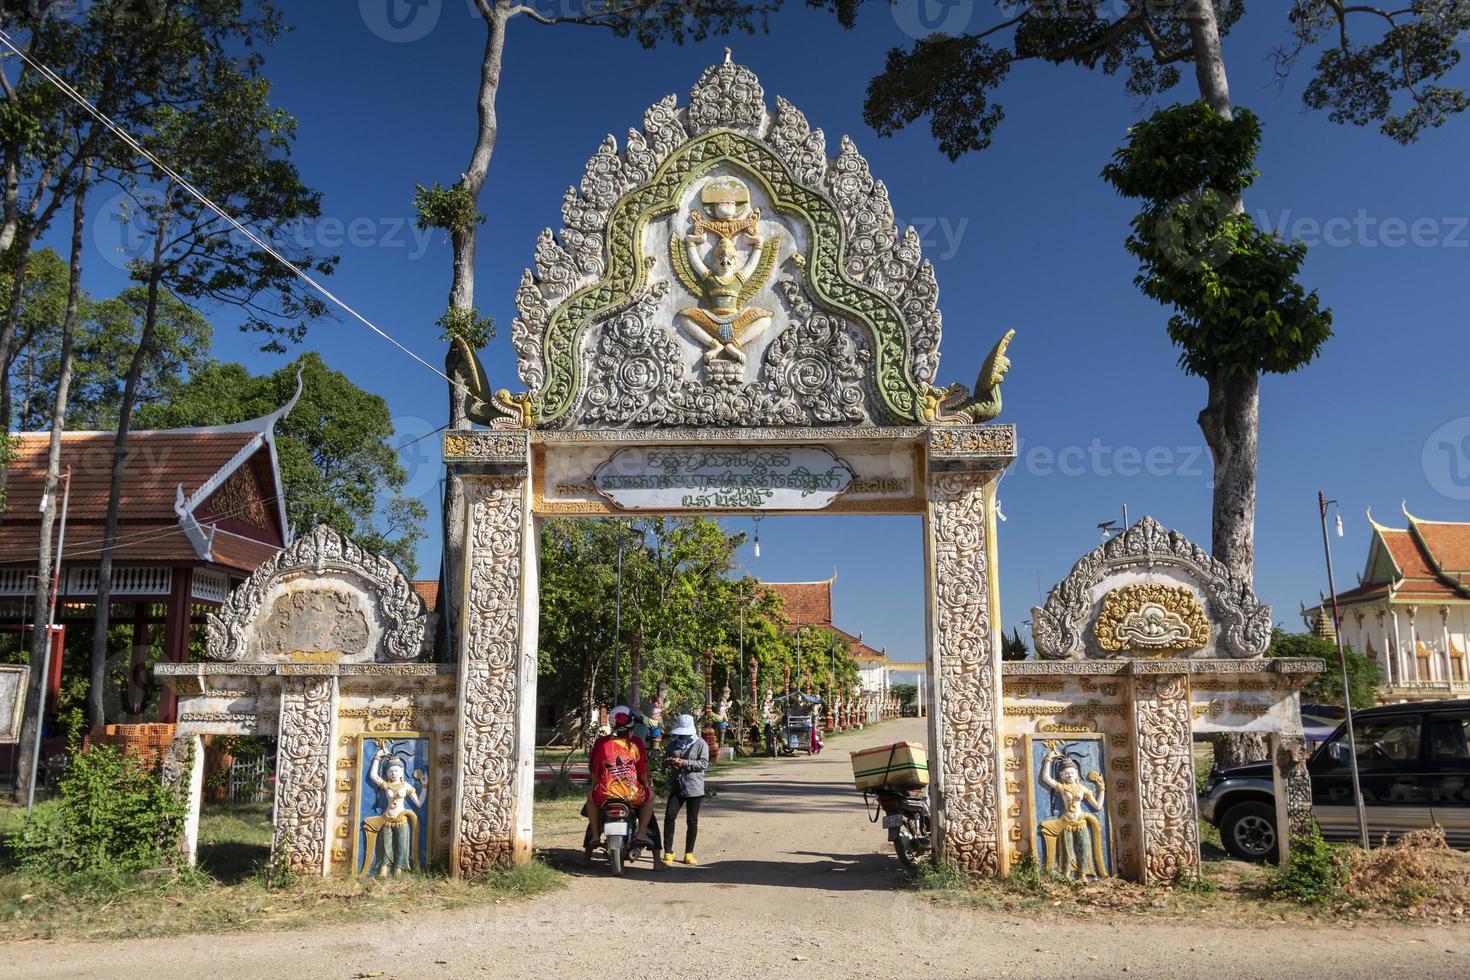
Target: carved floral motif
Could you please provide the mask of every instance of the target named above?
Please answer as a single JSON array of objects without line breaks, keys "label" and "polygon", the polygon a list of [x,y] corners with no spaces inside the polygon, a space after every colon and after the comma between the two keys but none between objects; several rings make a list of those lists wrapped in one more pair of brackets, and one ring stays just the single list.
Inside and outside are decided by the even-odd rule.
[{"label": "carved floral motif", "polygon": [[1199,874],[1200,858],[1187,677],[1181,673],[1139,676],[1134,682],[1133,725],[1136,761],[1135,768],[1143,841],[1143,883],[1168,885]]},{"label": "carved floral motif", "polygon": [[377,653],[380,659],[405,661],[418,658],[422,653],[426,621],[423,602],[391,559],[367,551],[326,525],[321,525],[260,565],[244,583],[230,593],[219,612],[209,614],[206,627],[207,654],[211,660],[233,662],[260,657],[260,650],[246,650],[249,630],[265,608],[265,600],[277,582],[305,574],[325,575],[329,570],[361,583],[374,597],[383,632]]},{"label": "carved floral motif", "polygon": [[1094,625],[1094,633],[1100,648],[1111,653],[1139,652],[1151,654],[1200,649],[1207,645],[1211,632],[1209,622],[1195,595],[1190,589],[1155,583],[1138,583],[1110,591],[1103,599],[1102,608]]},{"label": "carved floral motif", "polygon": [[466,481],[470,507],[470,540],[466,561],[469,571],[469,586],[464,618],[466,626],[460,665],[460,774],[462,797],[454,854],[457,874],[476,878],[512,861],[515,829],[517,742],[521,672],[520,656],[521,618],[521,563],[525,477],[475,479]]},{"label": "carved floral motif", "polygon": [[248,467],[242,467],[234,472],[211,497],[208,508],[220,518],[232,519],[253,527],[269,531],[274,527],[269,510],[258,483]]},{"label": "carved floral motif", "polygon": [[332,742],[334,678],[288,678],[283,689],[277,761],[277,795],[275,811],[273,852],[295,872],[319,875],[324,872],[327,841],[327,798],[331,777],[329,758]]},{"label": "carved floral motif", "polygon": [[999,873],[998,737],[1000,716],[1000,674],[992,636],[985,486],[990,477],[972,472],[931,475],[930,487],[936,620],[935,661],[939,678],[936,703],[940,707],[945,835],[943,846],[946,857],[973,873]]},{"label": "carved floral motif", "polygon": [[[824,138],[790,102],[777,98],[775,113],[767,111],[762,87],[749,68],[726,62],[707,69],[683,109],[671,95],[646,111],[642,133],[632,130],[621,155],[610,136],[599,148],[580,183],[564,199],[562,232],[544,231],[535,248],[534,273],[527,272],[517,292],[518,316],[511,328],[521,377],[530,390],[536,427],[617,424],[612,413],[588,395],[597,382],[595,365],[612,355],[595,336],[608,328],[625,332],[610,345],[614,349],[626,340],[627,316],[651,287],[642,239],[648,220],[666,214],[688,186],[724,162],[756,177],[788,220],[802,226],[809,243],[805,256],[817,313],[839,324],[846,343],[832,350],[835,358],[854,340],[865,359],[862,414],[840,413],[840,423],[929,421],[941,330],[933,268],[922,261],[919,234],[896,227],[887,192],[850,140],[844,140],[836,160],[826,158]],[[667,416],[672,424],[764,425],[774,412],[750,418],[729,394],[700,392],[693,406],[650,406],[642,416]],[[788,310],[778,325],[828,327]],[[645,385],[656,379],[644,363],[636,369]],[[838,359],[827,370],[840,374],[848,365]],[[580,342],[583,330],[595,335],[590,343]]]},{"label": "carved floral motif", "polygon": [[1299,734],[1280,733],[1274,737],[1272,749],[1275,778],[1286,787],[1285,799],[1290,838],[1309,836],[1317,830],[1312,801],[1312,786],[1306,763],[1310,754],[1305,737]]},{"label": "carved floral motif", "polygon": [[1227,567],[1180,534],[1166,528],[1150,517],[1143,518],[1078,561],[1069,575],[1050,592],[1044,605],[1033,609],[1033,635],[1038,656],[1049,659],[1078,659],[1099,654],[1089,648],[1087,638],[1094,610],[1094,587],[1113,575],[1134,570],[1157,571],[1170,568],[1193,582],[1206,597],[1207,613],[1215,633],[1215,651],[1233,658],[1262,657],[1270,642],[1272,624],[1270,607],[1259,602],[1249,584],[1236,577]]}]

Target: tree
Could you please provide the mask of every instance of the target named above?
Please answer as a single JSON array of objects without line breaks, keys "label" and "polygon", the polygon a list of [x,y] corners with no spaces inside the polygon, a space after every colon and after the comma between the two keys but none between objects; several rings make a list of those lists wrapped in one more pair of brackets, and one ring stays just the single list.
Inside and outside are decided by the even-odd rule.
[{"label": "tree", "polygon": [[[1309,633],[1289,633],[1279,627],[1274,630],[1267,656],[1325,660],[1327,667],[1302,689],[1300,697],[1303,702],[1344,706],[1343,693],[1336,645],[1334,641]],[[1358,710],[1376,705],[1381,678],[1377,663],[1345,646],[1344,654],[1353,709]]]},{"label": "tree", "polygon": [[[662,39],[703,41],[711,33],[754,32],[780,4],[782,0],[617,0],[583,5],[580,13],[553,14],[516,0],[472,0],[486,30],[476,98],[476,133],[467,167],[452,185],[417,185],[415,197],[419,228],[440,228],[448,234],[452,251],[452,271],[447,310],[438,322],[451,345],[445,361],[449,400],[449,425],[458,429],[469,424],[465,383],[469,373],[461,351],[479,349],[494,332],[494,321],[480,316],[475,301],[474,269],[479,225],[484,222],[478,203],[485,183],[499,133],[497,108],[507,27],[519,16],[541,26],[571,25],[606,29],[618,37],[634,36],[647,49]],[[443,504],[443,558],[441,566],[440,643],[457,631],[459,598],[448,584],[457,580],[462,563],[465,519],[463,491],[459,476],[450,472],[445,481]]]},{"label": "tree", "polygon": [[[81,5],[42,0],[0,4],[0,23],[21,55],[0,58],[0,267],[10,274],[10,290],[0,331],[0,427],[11,430],[10,367],[13,361],[24,282],[32,247],[57,213],[91,179],[91,175],[133,170],[131,157],[100,120],[59,89],[36,65],[52,68],[101,113],[132,131],[147,131],[150,119],[175,107],[196,104],[212,80],[201,68],[205,55],[275,37],[280,23],[269,0],[226,0],[173,0],[166,4],[132,0],[97,0]],[[0,489],[8,471],[0,464]]]},{"label": "tree", "polygon": [[[145,368],[154,355],[154,339],[168,292],[191,304],[227,305],[245,314],[243,329],[264,335],[263,350],[284,350],[283,342],[300,340],[308,320],[326,313],[326,306],[297,274],[253,242],[231,234],[231,224],[150,162],[139,174],[126,176],[120,183],[132,196],[152,254],[131,264],[133,276],[146,290],[141,332],[128,369],[116,430],[109,501],[98,570],[91,710],[92,724],[103,724],[101,692],[114,551],[128,435]],[[270,103],[270,84],[258,75],[258,58],[239,59],[205,44],[197,55],[196,71],[208,81],[194,105],[158,107],[149,117],[154,156],[167,161],[221,208],[268,240],[283,242],[286,225],[319,216],[320,195],[306,187],[288,156],[296,120]],[[317,258],[307,248],[284,245],[298,267],[330,274],[336,258]]]},{"label": "tree", "polygon": [[1002,634],[1002,661],[1018,661],[1026,659],[1029,649],[1026,642],[1019,632],[1019,628],[1014,628],[1009,636]]},{"label": "tree", "polygon": [[[36,431],[44,428],[50,416],[53,399],[49,390],[54,384],[61,337],[59,327],[65,314],[68,290],[68,263],[50,247],[34,252],[24,272],[16,333],[11,353],[11,420],[17,431]],[[11,272],[0,270],[0,295],[10,296],[13,286]]]},{"label": "tree", "polygon": [[[81,182],[73,199],[73,224],[67,278],[67,292],[56,356],[56,382],[53,394],[47,469],[45,481],[39,547],[39,573],[37,577],[29,658],[30,669],[25,704],[38,706],[45,695],[45,662],[50,643],[50,611],[53,577],[59,575],[52,539],[57,513],[55,502],[60,486],[61,433],[65,425],[74,357],[75,338],[83,299],[81,280],[87,194],[91,184],[91,167],[89,162],[82,169]],[[39,715],[27,710],[17,748],[17,775],[14,785],[14,796],[19,803],[22,787],[30,788],[36,742],[41,736]]]},{"label": "tree", "polygon": [[395,432],[386,400],[354,385],[345,375],[330,369],[316,352],[308,352],[292,363],[268,375],[253,376],[240,364],[212,362],[197,370],[169,400],[139,409],[137,421],[145,427],[164,428],[228,424],[269,414],[288,402],[295,391],[299,372],[302,394],[292,411],[277,424],[277,445],[288,523],[302,533],[324,522],[369,550],[389,556],[411,577],[416,571],[415,552],[428,514],[422,502],[399,494],[410,478],[390,441]]},{"label": "tree", "polygon": [[1262,373],[1289,374],[1310,363],[1331,334],[1331,313],[1297,279],[1308,248],[1264,231],[1238,206],[1243,192],[1252,183],[1261,130],[1255,115],[1243,110],[1227,116],[1202,102],[1162,110],[1130,130],[1128,141],[1102,173],[1121,194],[1143,201],[1125,246],[1142,264],[1135,282],[1145,294],[1175,311],[1168,324],[1169,337],[1181,351],[1179,362],[1186,372],[1209,381],[1210,405],[1198,420],[1216,460],[1213,539],[1216,553],[1249,582],[1252,565],[1258,435],[1258,383]]},{"label": "tree", "polygon": [[[78,360],[74,380],[74,401],[69,420],[73,428],[106,431],[118,428],[124,399],[126,378],[118,373],[117,365],[128,361],[140,345],[148,314],[148,295],[145,287],[131,286],[117,296],[89,304],[78,341]],[[159,291],[152,335],[134,392],[134,409],[168,400],[175,395],[189,376],[209,362],[213,330],[205,316],[170,292]]]},{"label": "tree", "polygon": [[[935,34],[889,52],[884,70],[869,83],[864,116],[880,135],[890,135],[926,116],[939,148],[952,159],[988,147],[1006,112],[993,96],[1017,63],[1041,61],[1123,74],[1129,94],[1154,98],[1180,83],[1182,65],[1193,64],[1198,96],[1226,123],[1234,119],[1221,41],[1245,10],[1244,0],[1196,0],[1177,4],[1092,0],[1007,0],[997,23],[971,33],[955,36]],[[1439,83],[1462,56],[1456,44],[1470,26],[1470,4],[1462,0],[1423,0],[1392,10],[1328,0],[1295,0],[1287,5],[1287,38],[1271,55],[1283,79],[1308,51],[1320,52],[1303,100],[1338,123],[1377,124],[1390,138],[1407,143],[1468,106],[1464,92]],[[1201,367],[1209,392],[1199,422],[1215,462],[1212,552],[1247,582],[1252,578],[1259,376],[1237,350],[1226,350],[1220,371],[1187,355],[1185,365]],[[1261,261],[1280,273],[1295,270],[1288,246],[1269,247],[1255,238],[1242,253],[1242,265]],[[842,25],[853,26],[862,0],[808,0],[833,11]],[[1242,186],[1223,200],[1230,212],[1243,212]],[[1207,160],[1216,174],[1237,173],[1226,161]],[[1223,222],[1222,236],[1245,228],[1237,222]],[[1237,134],[1228,147],[1238,151],[1243,140]]]}]

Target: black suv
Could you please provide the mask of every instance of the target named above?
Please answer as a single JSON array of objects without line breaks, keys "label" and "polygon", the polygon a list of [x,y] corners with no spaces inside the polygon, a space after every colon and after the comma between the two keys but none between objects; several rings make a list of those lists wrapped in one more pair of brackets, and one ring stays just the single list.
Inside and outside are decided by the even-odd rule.
[{"label": "black suv", "polygon": [[[1386,834],[1391,838],[1436,824],[1442,827],[1451,846],[1470,849],[1470,699],[1394,704],[1354,712],[1359,772],[1370,839],[1376,844]],[[1211,772],[1200,799],[1200,816],[1220,829],[1223,845],[1233,856],[1246,860],[1276,860],[1278,836],[1270,762]],[[1350,752],[1344,723],[1312,755],[1307,763],[1312,783],[1314,811],[1324,837],[1330,840],[1357,840],[1358,830],[1350,776]]]}]

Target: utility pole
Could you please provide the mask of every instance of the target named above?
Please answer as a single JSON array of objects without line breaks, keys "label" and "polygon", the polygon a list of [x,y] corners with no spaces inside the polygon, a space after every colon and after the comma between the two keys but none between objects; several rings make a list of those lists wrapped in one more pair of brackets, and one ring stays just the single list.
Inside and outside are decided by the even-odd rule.
[{"label": "utility pole", "polygon": [[[55,615],[67,520],[72,467],[68,466],[64,475],[63,494],[57,545],[53,566],[44,648],[42,659],[35,734],[33,744],[27,796],[27,813],[31,812],[34,805],[37,774],[44,726],[45,709],[49,685],[53,639],[56,630]],[[44,510],[49,502],[43,496],[40,509]]]},{"label": "utility pole", "polygon": [[1329,582],[1335,638],[1339,664],[1350,756],[1351,779],[1361,846],[1366,851],[1370,849],[1370,842],[1366,824],[1365,810],[1359,775],[1357,748],[1349,682],[1341,631],[1341,624],[1326,517],[1329,505],[1339,506],[1337,533],[1341,534],[1340,504],[1337,500],[1327,500],[1320,489],[1318,495],[1321,530]]}]

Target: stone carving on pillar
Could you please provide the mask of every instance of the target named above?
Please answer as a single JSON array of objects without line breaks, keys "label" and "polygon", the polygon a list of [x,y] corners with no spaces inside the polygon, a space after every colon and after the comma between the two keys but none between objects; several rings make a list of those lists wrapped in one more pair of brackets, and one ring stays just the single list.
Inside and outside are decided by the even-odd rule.
[{"label": "stone carving on pillar", "polygon": [[[1146,516],[1078,561],[1068,576],[1052,590],[1043,606],[1033,608],[1033,635],[1038,656],[1044,659],[1083,659],[1169,652],[1204,659],[1221,657],[1246,658],[1262,656],[1269,645],[1272,631],[1271,608],[1259,602],[1249,584],[1185,537]],[[1111,634],[1104,644],[1090,628],[1111,598],[1114,606],[1133,604],[1126,613],[1161,617],[1167,643],[1148,645],[1149,632],[1142,633],[1144,642],[1128,641],[1128,632]],[[1189,622],[1203,625],[1207,620],[1215,625],[1207,636],[1190,635]]]},{"label": "stone carving on pillar", "polygon": [[331,775],[335,677],[285,678],[282,698],[277,763],[278,794],[274,823],[273,857],[300,874],[322,875],[326,868],[328,794]]},{"label": "stone carving on pillar", "polygon": [[1284,784],[1286,790],[1278,807],[1278,816],[1284,809],[1285,823],[1289,828],[1287,840],[1311,835],[1317,829],[1312,802],[1312,788],[1306,762],[1310,754],[1304,735],[1282,734],[1274,735],[1272,749],[1274,777],[1278,785]]},{"label": "stone carving on pillar", "polygon": [[525,477],[475,477],[466,481],[470,506],[469,589],[464,615],[465,629],[460,668],[460,802],[456,816],[456,837],[450,855],[456,874],[476,878],[513,861],[516,831],[517,755],[516,735],[520,693],[521,575]]},{"label": "stone carving on pillar", "polygon": [[936,719],[942,751],[942,780],[945,857],[972,872],[996,874],[1000,871],[997,779],[1000,679],[990,615],[991,592],[985,486],[991,477],[984,473],[938,473],[930,477],[931,528],[936,631],[933,665],[940,686],[934,697],[941,710]]},{"label": "stone carving on pillar", "polygon": [[1135,678],[1133,709],[1136,778],[1144,845],[1143,884],[1170,884],[1199,874],[1200,857],[1192,747],[1192,734],[1187,676],[1183,674],[1144,674]]}]

